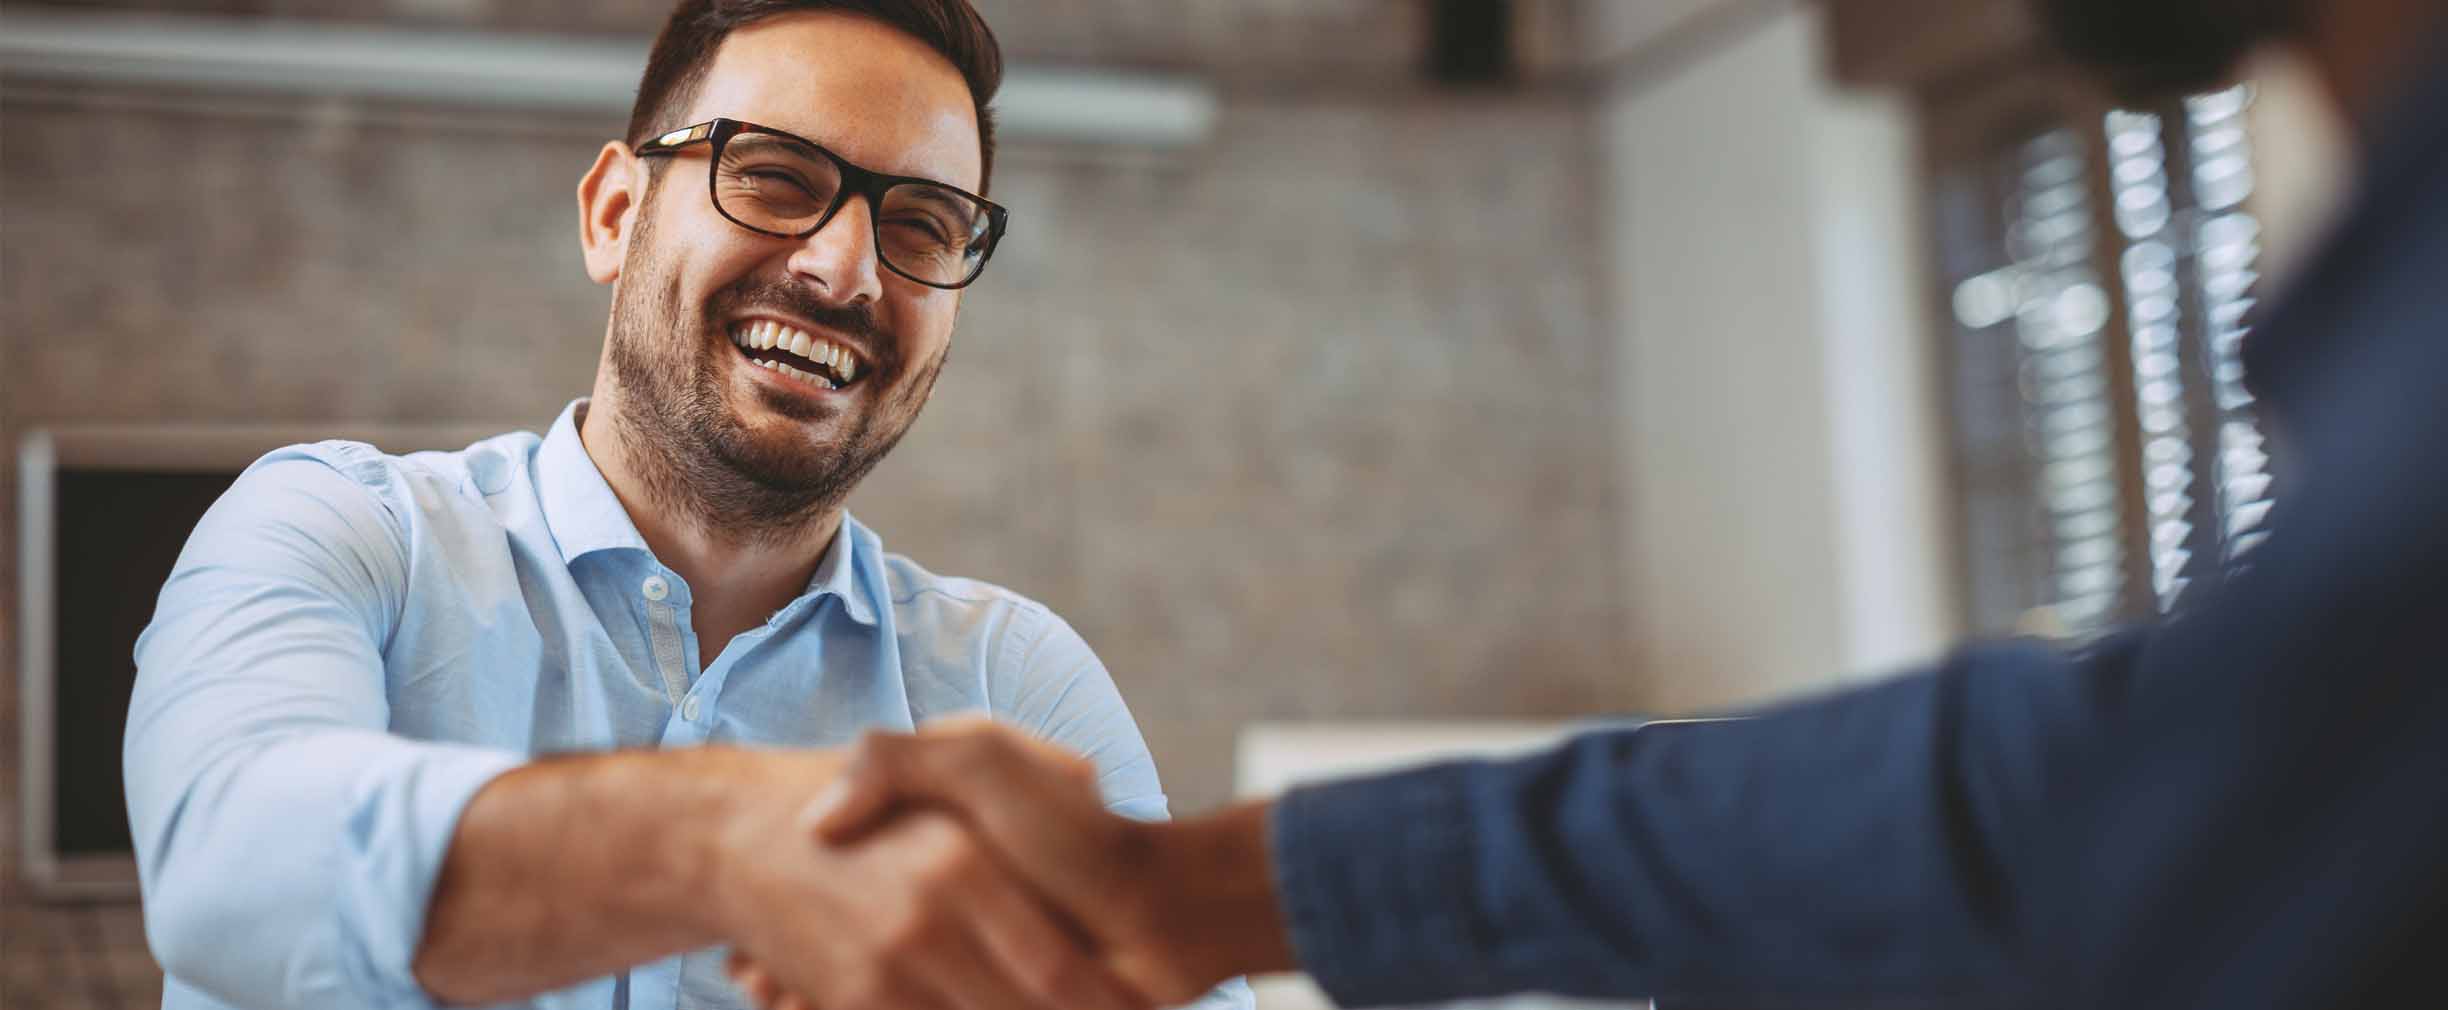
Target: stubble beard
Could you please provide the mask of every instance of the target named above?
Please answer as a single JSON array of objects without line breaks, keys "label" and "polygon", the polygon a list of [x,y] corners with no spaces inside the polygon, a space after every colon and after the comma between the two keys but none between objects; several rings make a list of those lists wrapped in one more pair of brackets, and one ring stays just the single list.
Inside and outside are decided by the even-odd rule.
[{"label": "stubble beard", "polygon": [[[614,306],[608,361],[620,390],[620,407],[611,418],[631,470],[651,502],[723,542],[750,547],[788,544],[836,508],[903,437],[931,393],[947,354],[941,353],[894,389],[904,370],[896,358],[871,365],[873,408],[841,419],[838,443],[757,438],[727,404],[723,355],[737,354],[720,327],[727,310],[765,303],[850,327],[874,325],[860,313],[815,305],[786,289],[743,281],[694,312],[682,306],[677,271],[667,259],[654,256],[650,208],[641,208]],[[795,422],[818,419],[802,402],[766,395],[764,405]],[[899,342],[877,333],[868,348],[890,359]]]}]

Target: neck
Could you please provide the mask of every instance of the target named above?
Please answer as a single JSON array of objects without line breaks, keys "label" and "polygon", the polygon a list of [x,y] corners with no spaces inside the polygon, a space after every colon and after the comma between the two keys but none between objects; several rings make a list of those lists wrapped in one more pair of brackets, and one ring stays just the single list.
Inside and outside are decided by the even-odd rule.
[{"label": "neck", "polygon": [[2361,148],[2372,146],[2378,117],[2388,112],[2391,98],[2413,83],[2440,30],[2448,26],[2448,5],[2434,0],[2315,0],[2305,38],[2305,53]]},{"label": "neck", "polygon": [[724,601],[752,602],[767,612],[777,609],[803,591],[841,527],[843,511],[838,505],[787,529],[746,532],[722,526],[706,515],[701,503],[663,500],[672,495],[658,490],[659,483],[641,476],[650,467],[669,469],[667,461],[647,457],[657,451],[623,435],[622,426],[612,421],[620,407],[616,393],[599,383],[595,398],[582,408],[578,427],[582,444],[656,558],[682,576],[701,605],[720,605]]}]

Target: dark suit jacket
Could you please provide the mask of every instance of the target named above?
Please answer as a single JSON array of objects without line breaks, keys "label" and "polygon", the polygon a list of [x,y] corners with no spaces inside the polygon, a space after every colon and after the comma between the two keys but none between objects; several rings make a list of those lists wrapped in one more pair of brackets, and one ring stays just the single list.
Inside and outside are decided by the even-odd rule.
[{"label": "dark suit jacket", "polygon": [[2288,475],[2264,541],[2241,573],[2173,618],[2072,654],[2015,644],[1967,649],[1934,670],[1695,732],[1593,734],[1549,755],[1502,764],[1466,763],[1297,791],[1280,801],[1272,828],[1279,885],[1298,954],[1331,995],[1351,1006],[1531,990],[1606,997],[1691,997],[1736,1004],[2271,1008],[2448,1005],[2448,641],[2448,73],[2438,59],[2378,139],[2359,194],[2322,253],[2250,339],[2245,359],[2265,416],[2283,433]]}]

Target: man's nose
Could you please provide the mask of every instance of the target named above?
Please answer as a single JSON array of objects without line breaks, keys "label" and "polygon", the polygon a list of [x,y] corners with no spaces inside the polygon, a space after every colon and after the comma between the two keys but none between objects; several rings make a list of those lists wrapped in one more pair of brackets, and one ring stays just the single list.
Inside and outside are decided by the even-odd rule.
[{"label": "man's nose", "polygon": [[880,266],[874,240],[872,209],[867,198],[854,196],[847,200],[821,228],[798,243],[786,265],[792,274],[816,281],[827,297],[843,305],[861,300],[873,301],[881,297]]}]

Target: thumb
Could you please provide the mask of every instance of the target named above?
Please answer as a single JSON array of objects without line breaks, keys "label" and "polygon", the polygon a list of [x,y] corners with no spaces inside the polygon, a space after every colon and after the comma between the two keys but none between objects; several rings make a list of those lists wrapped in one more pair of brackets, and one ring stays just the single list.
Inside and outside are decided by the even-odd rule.
[{"label": "thumb", "polygon": [[882,822],[897,797],[887,747],[877,746],[881,731],[868,733],[830,783],[821,789],[802,814],[802,826],[824,842],[843,843]]}]

